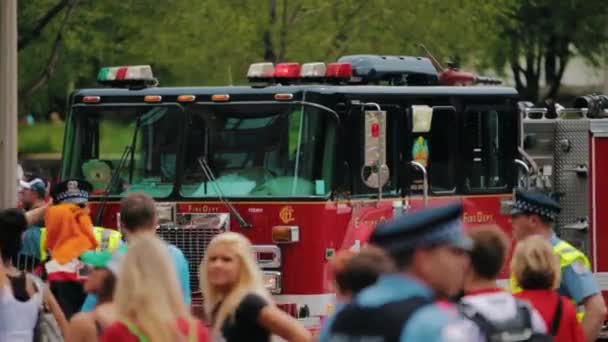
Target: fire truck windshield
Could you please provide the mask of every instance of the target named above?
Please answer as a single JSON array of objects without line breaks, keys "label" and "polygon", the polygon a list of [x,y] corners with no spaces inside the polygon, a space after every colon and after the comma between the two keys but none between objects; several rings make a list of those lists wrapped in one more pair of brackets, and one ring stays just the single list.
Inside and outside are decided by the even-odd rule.
[{"label": "fire truck windshield", "polygon": [[123,105],[119,106],[75,106],[72,112],[67,126],[63,160],[63,176],[85,179],[93,184],[94,190],[93,195],[121,195],[135,191],[143,191],[155,197],[167,197],[172,193],[176,177],[176,162],[179,149],[179,131],[183,125],[183,111],[175,106],[162,106],[158,105],[136,106]]},{"label": "fire truck windshield", "polygon": [[[327,110],[304,104],[259,102],[243,104],[235,103],[199,105],[190,108],[191,122],[188,126],[188,134],[185,159],[186,167],[181,189],[181,195],[188,198],[218,196],[218,188],[225,196],[244,197],[279,197],[326,196],[331,192],[334,167],[334,157],[336,133],[336,120]],[[201,156],[206,159],[215,179],[215,183],[204,174],[196,160]]]}]

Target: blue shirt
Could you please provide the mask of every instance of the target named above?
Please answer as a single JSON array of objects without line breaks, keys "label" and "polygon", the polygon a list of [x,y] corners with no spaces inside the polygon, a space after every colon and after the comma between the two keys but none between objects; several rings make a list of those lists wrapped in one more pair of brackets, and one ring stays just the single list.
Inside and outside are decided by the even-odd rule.
[{"label": "blue shirt", "polygon": [[[564,295],[572,299],[578,304],[582,304],[587,297],[600,293],[599,285],[590,269],[586,267],[581,261],[576,261],[565,267],[561,268],[561,280],[559,290],[560,294]],[[554,233],[550,239],[551,246],[555,246],[562,241]]]},{"label": "blue shirt", "polygon": [[20,252],[20,254],[27,256],[33,257],[39,260],[41,259],[40,252],[41,230],[40,231],[41,226],[35,225],[30,225],[22,235],[22,246]]},{"label": "blue shirt", "polygon": [[[428,304],[413,312],[402,328],[399,341],[426,341],[431,342],[435,341],[462,340],[461,329],[448,328],[452,322],[458,320],[456,313],[442,308],[434,304]],[[354,302],[363,307],[378,307],[393,301],[397,301],[415,297],[423,297],[432,300],[433,294],[429,288],[413,278],[399,274],[389,274],[381,277],[377,283],[363,290],[354,298]],[[331,342],[331,327],[336,317],[341,312],[340,308],[327,322],[321,331],[320,342]],[[448,330],[458,330],[455,334]],[[454,338],[447,335],[458,336]]]},{"label": "blue shirt", "polygon": [[[187,306],[190,306],[191,302],[191,298],[190,279],[188,263],[182,251],[174,245],[168,244],[168,250],[174,263],[174,264],[184,297],[184,301]],[[97,303],[97,299],[95,295],[89,294],[86,298],[81,310],[85,312],[92,311],[95,307]],[[117,256],[126,253],[126,248],[119,248],[116,252]]]}]

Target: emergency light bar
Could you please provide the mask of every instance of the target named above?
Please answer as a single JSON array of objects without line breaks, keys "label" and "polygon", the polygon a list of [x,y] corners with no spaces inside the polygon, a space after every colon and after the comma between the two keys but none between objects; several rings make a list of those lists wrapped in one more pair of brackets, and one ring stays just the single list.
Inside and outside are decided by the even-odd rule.
[{"label": "emergency light bar", "polygon": [[158,81],[155,79],[150,65],[140,65],[136,66],[103,67],[99,72],[97,79],[100,84],[115,86],[130,86],[134,85],[147,86],[153,86],[158,84]]},{"label": "emergency light bar", "polygon": [[273,64],[268,62],[251,64],[248,70],[247,75],[248,79],[253,82],[269,82],[276,81],[283,82],[294,81],[299,79],[304,80],[312,80],[321,81],[326,80],[333,83],[337,82],[350,81],[353,76],[353,68],[351,63],[331,63],[327,65],[321,62],[307,63],[301,65],[294,62]]}]

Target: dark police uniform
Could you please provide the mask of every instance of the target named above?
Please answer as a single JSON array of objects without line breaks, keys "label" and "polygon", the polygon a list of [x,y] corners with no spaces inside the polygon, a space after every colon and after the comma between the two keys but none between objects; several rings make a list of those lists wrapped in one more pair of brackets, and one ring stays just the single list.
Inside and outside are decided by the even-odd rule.
[{"label": "dark police uniform", "polygon": [[[461,320],[453,310],[433,303],[434,295],[430,288],[415,278],[403,273],[382,275],[377,283],[363,290],[354,298],[352,303],[344,305],[328,321],[321,333],[320,342],[344,342],[451,341],[469,341],[466,330],[456,323]],[[460,218],[463,207],[459,204],[424,210],[400,217],[378,226],[371,237],[370,242],[378,245],[393,255],[401,252],[434,245],[449,244],[468,250],[471,246],[471,242],[464,234]]]},{"label": "dark police uniform", "polygon": [[[559,290],[560,294],[564,295],[572,300],[575,306],[579,306],[590,296],[600,293],[599,286],[592,273],[590,263],[584,253],[574,247],[570,244],[560,239],[553,233],[549,241],[553,248],[554,253],[559,257],[561,270],[561,280]],[[536,215],[554,221],[557,217],[561,210],[560,205],[544,193],[533,191],[516,191],[516,199],[511,214],[512,216],[523,215]],[[518,293],[521,289],[517,281],[512,275],[510,278],[510,288],[513,293]],[[579,310],[577,317],[581,322],[584,315],[583,311]]]}]

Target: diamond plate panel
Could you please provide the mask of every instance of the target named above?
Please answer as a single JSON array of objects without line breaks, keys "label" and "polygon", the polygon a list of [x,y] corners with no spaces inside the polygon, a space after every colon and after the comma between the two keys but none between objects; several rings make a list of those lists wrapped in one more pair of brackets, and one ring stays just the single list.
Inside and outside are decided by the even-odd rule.
[{"label": "diamond plate panel", "polygon": [[580,248],[585,252],[588,252],[589,243],[588,238],[588,230],[564,229],[564,226],[575,224],[584,218],[588,219],[589,211],[589,178],[588,173],[584,175],[576,172],[577,168],[580,170],[582,166],[589,168],[588,158],[589,154],[589,120],[584,118],[579,120],[557,120],[555,139],[554,180],[554,192],[560,195],[560,203],[562,207],[562,211],[557,220],[557,226],[562,237]]}]

